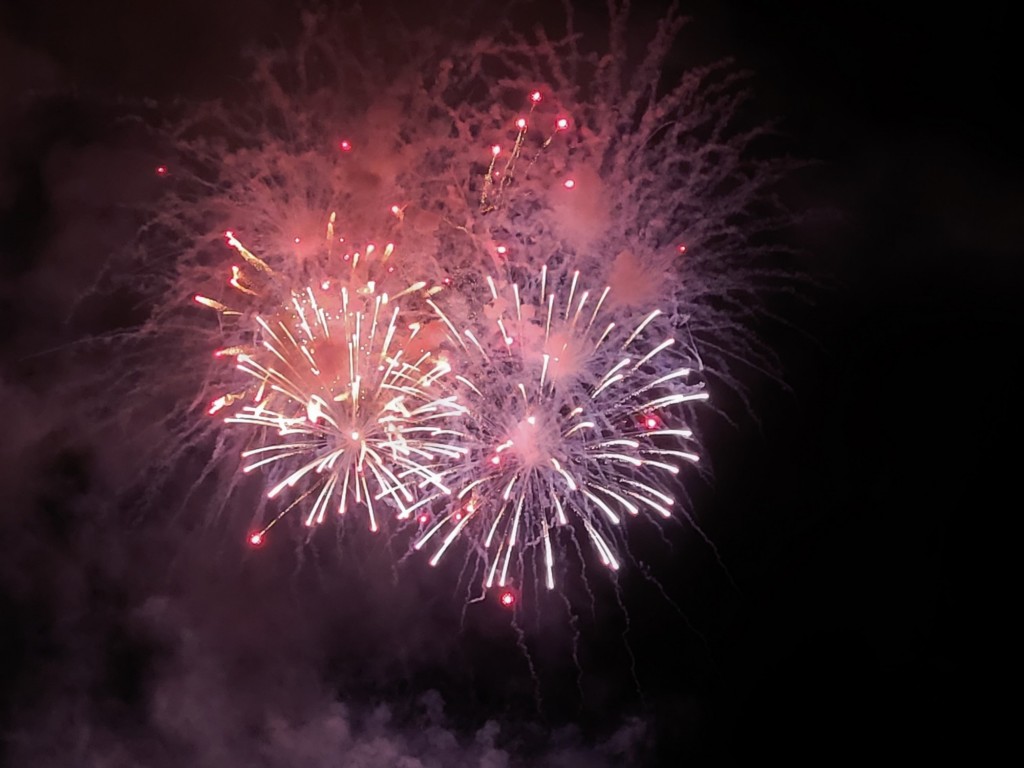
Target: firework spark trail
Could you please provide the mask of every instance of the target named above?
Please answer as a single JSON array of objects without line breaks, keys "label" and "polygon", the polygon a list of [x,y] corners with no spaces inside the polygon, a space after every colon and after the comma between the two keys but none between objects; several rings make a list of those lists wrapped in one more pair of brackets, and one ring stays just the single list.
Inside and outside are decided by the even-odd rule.
[{"label": "firework spark trail", "polygon": [[[450,365],[429,350],[411,358],[407,344],[417,334],[398,330],[401,307],[386,293],[377,292],[374,280],[351,293],[347,282],[325,280],[292,293],[291,300],[270,321],[256,313],[251,344],[233,345],[215,354],[236,359],[236,367],[252,382],[240,391],[226,393],[213,400],[208,412],[233,411],[223,422],[249,428],[258,446],[242,451],[244,473],[263,468],[277,478],[266,495],[269,500],[302,482],[314,500],[305,517],[307,527],[322,523],[333,502],[341,515],[354,506],[365,508],[371,531],[378,531],[381,501],[405,520],[420,506],[449,492],[438,469],[445,461],[461,457],[460,435],[444,425],[465,410],[452,396],[446,396],[439,383],[450,373]],[[275,271],[228,231],[227,240],[253,271],[252,275],[234,266],[229,284],[244,297],[260,297],[257,277],[274,278]],[[194,301],[232,318],[245,313],[198,294]],[[260,544],[267,531],[294,508],[292,504],[249,538],[254,545]],[[425,286],[418,282],[395,295],[419,293]],[[390,245],[382,253],[385,262],[394,251]],[[359,251],[348,259],[357,268]],[[433,493],[421,500],[423,488]]]},{"label": "firework spark trail", "polygon": [[472,373],[455,375],[464,387],[467,460],[455,475],[453,503],[439,518],[425,523],[413,548],[435,547],[429,562],[435,566],[460,535],[471,539],[476,553],[485,560],[484,587],[522,584],[537,557],[542,560],[545,587],[555,589],[555,555],[561,552],[560,528],[581,528],[602,563],[614,571],[621,566],[617,549],[624,517],[648,513],[670,518],[675,500],[671,492],[681,463],[696,463],[700,458],[687,444],[693,437],[680,408],[708,398],[701,382],[693,382],[690,366],[680,364],[673,337],[648,343],[662,313],[655,309],[623,328],[605,311],[609,289],[593,294],[579,283],[580,272],[569,275],[550,274],[545,265],[534,280],[500,287],[488,276],[490,328],[459,331],[437,304],[432,304]]}]

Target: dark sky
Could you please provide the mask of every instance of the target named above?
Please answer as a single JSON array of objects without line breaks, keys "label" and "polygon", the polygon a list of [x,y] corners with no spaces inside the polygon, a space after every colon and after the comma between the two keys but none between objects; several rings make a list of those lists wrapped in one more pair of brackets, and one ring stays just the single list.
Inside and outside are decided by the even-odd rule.
[{"label": "dark sky", "polygon": [[[532,682],[504,613],[483,613],[457,634],[458,607],[439,578],[355,595],[349,584],[374,569],[373,561],[339,564],[331,551],[269,548],[255,561],[201,530],[110,521],[74,500],[102,493],[106,475],[74,426],[69,403],[46,403],[35,394],[39,365],[24,365],[25,344],[56,343],[45,325],[31,327],[24,309],[55,269],[74,272],[75,234],[59,218],[76,192],[54,181],[54,168],[69,162],[90,195],[103,196],[103,174],[76,161],[105,139],[89,112],[90,99],[216,95],[243,72],[236,53],[244,40],[285,35],[295,19],[279,7],[230,0],[171,4],[7,0],[0,12],[0,316],[0,381],[11,424],[0,450],[5,537],[0,548],[0,756],[11,765],[403,765],[390,753],[448,764],[525,765],[730,764],[768,758],[832,761],[842,755],[926,759],[980,750],[981,690],[998,685],[997,671],[978,650],[989,623],[991,546],[1020,502],[1000,497],[1013,397],[1001,390],[1000,361],[1018,356],[1022,186],[1009,10],[979,2],[949,14],[878,4],[696,2],[683,8],[696,19],[684,37],[697,57],[730,54],[752,71],[757,110],[778,118],[789,152],[814,161],[784,191],[792,208],[809,212],[785,235],[815,285],[804,302],[779,301],[792,326],[762,329],[781,356],[786,387],[755,381],[750,394],[760,424],[740,416],[735,430],[715,432],[716,481],[696,491],[699,513],[729,572],[686,535],[676,557],[650,556],[671,603],[635,575],[622,583],[629,631],[609,589],[598,587],[600,609],[582,619],[578,674],[565,626],[544,627],[530,640],[546,705],[534,711]],[[505,733],[485,763],[487,719]],[[117,229],[88,243],[89,248],[114,247]],[[266,763],[242,759],[253,747]]]}]

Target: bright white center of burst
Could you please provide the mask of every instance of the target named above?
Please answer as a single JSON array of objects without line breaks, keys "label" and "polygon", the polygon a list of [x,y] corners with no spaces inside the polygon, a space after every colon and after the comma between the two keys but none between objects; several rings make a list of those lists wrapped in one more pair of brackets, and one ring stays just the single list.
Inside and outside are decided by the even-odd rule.
[{"label": "bright white center of burst", "polygon": [[589,350],[585,340],[580,338],[578,334],[574,334],[564,331],[553,331],[544,345],[544,353],[549,355],[550,360],[546,377],[549,381],[556,382],[570,381],[579,376],[581,370],[585,367]]},{"label": "bright white center of burst", "polygon": [[509,434],[509,439],[512,443],[510,450],[522,467],[533,467],[543,465],[550,465],[557,436],[554,431],[557,428],[545,423],[543,417],[528,416],[517,423],[511,430]]}]

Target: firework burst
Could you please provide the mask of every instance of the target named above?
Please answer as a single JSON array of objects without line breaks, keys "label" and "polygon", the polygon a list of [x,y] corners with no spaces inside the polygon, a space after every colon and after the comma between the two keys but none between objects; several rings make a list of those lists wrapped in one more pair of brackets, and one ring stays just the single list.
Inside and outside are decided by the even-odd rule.
[{"label": "firework burst", "polygon": [[[408,518],[420,503],[418,490],[427,487],[447,493],[437,469],[442,461],[460,457],[465,451],[458,444],[459,434],[443,425],[463,410],[453,395],[444,395],[439,383],[451,370],[448,362],[414,341],[421,325],[408,323],[397,300],[437,292],[418,281],[392,296],[377,290],[376,281],[325,281],[290,292],[289,300],[268,317],[252,313],[251,327],[241,331],[248,341],[219,350],[216,356],[233,358],[246,384],[239,390],[219,395],[210,405],[209,414],[229,411],[224,423],[248,429],[256,446],[242,451],[243,473],[261,469],[270,473],[269,499],[298,486],[303,489],[295,501],[249,538],[259,545],[267,531],[303,500],[312,498],[304,514],[307,527],[322,523],[332,505],[342,516],[351,508],[365,508],[371,531],[379,530],[381,504],[397,512],[398,519]],[[226,237],[248,268],[233,267],[229,285],[247,298],[281,294],[274,286],[276,273],[229,232]],[[247,314],[199,294],[194,301],[229,318],[242,318]],[[393,249],[389,244],[377,261],[377,271],[386,271]],[[342,256],[355,274],[361,253]],[[370,247],[363,260],[375,257]]]},{"label": "firework burst", "polygon": [[483,327],[461,329],[433,304],[464,364],[454,377],[464,389],[466,460],[452,473],[453,503],[435,520],[421,517],[422,531],[413,545],[416,550],[432,545],[431,565],[436,565],[455,541],[465,537],[481,560],[484,587],[520,584],[540,559],[547,589],[555,589],[555,555],[562,550],[563,533],[582,532],[605,567],[619,569],[623,518],[648,513],[671,518],[679,464],[698,462],[684,408],[709,397],[672,336],[664,336],[668,324],[658,309],[622,325],[608,309],[609,287],[593,294],[581,284],[580,273],[550,275],[545,265],[534,278],[499,286],[490,275],[486,279],[489,301],[483,311],[489,322]]},{"label": "firework burst", "polygon": [[[184,488],[182,503],[209,491],[202,509],[213,520],[247,475],[266,481],[255,511],[254,543],[289,512],[313,526],[338,512],[357,512],[374,529],[397,517],[419,526],[412,543],[435,563],[457,549],[477,557],[483,584],[565,584],[559,570],[566,544],[587,547],[610,569],[628,559],[625,534],[631,516],[685,517],[683,473],[698,459],[691,406],[711,389],[739,391],[750,370],[776,371],[773,355],[753,331],[765,312],[764,294],[790,282],[771,270],[769,234],[791,221],[773,200],[772,187],[793,165],[769,160],[757,145],[766,129],[742,124],[743,76],[725,61],[661,82],[683,22],[673,6],[641,52],[628,42],[626,5],[612,2],[608,38],[580,42],[568,8],[564,36],[522,35],[504,24],[491,29],[388,30],[382,57],[348,13],[304,15],[301,33],[286,48],[254,54],[253,76],[225,100],[168,108],[156,176],[164,194],[147,209],[136,250],[110,270],[112,287],[125,290],[148,314],[114,343],[121,375],[97,376],[101,416],[136,438],[138,461],[159,469],[144,482],[147,502],[164,507],[165,490]],[[229,235],[237,262],[225,276],[223,232],[235,227],[252,251]],[[197,289],[221,322],[200,318],[189,304]]]}]

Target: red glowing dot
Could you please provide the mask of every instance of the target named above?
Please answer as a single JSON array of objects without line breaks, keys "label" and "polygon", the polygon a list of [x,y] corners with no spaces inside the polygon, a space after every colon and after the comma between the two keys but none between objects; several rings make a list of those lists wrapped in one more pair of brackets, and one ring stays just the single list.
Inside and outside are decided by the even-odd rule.
[{"label": "red glowing dot", "polygon": [[347,152],[351,150],[352,148],[350,141],[346,140],[342,140],[339,144],[339,148],[343,151]]},{"label": "red glowing dot", "polygon": [[420,515],[418,519],[421,524],[424,524],[428,522],[429,518],[429,516],[425,513]]},{"label": "red glowing dot", "polygon": [[397,216],[401,212],[401,208],[400,207],[396,205],[392,205],[390,209],[393,214]]},{"label": "red glowing dot", "polygon": [[563,185],[565,188],[570,190],[574,188],[576,183],[573,179],[568,179],[564,181]]},{"label": "red glowing dot", "polygon": [[527,127],[527,122],[525,118],[519,118],[515,124],[518,129],[523,130]]},{"label": "red glowing dot", "polygon": [[496,466],[500,464],[501,458],[500,460],[500,456],[496,455],[495,455],[490,460],[492,464]]},{"label": "red glowing dot", "polygon": [[685,252],[686,250],[686,246],[681,244],[677,246],[677,252],[681,254]]},{"label": "red glowing dot", "polygon": [[393,273],[395,269],[396,268],[392,265],[390,266],[388,266],[387,271],[389,273]]},{"label": "red glowing dot", "polygon": [[501,149],[502,148],[498,145],[493,145],[491,148],[492,156],[496,156],[500,153]]},{"label": "red glowing dot", "polygon": [[260,547],[264,542],[263,532],[253,532],[248,539],[249,543],[254,547]]},{"label": "red glowing dot", "polygon": [[301,240],[299,237],[295,237],[294,239],[294,243],[297,244],[298,244],[302,241]]},{"label": "red glowing dot", "polygon": [[542,97],[540,91],[535,91],[531,93],[530,97],[532,102],[536,103],[540,102]]},{"label": "red glowing dot", "polygon": [[502,606],[507,608],[513,606],[515,602],[515,595],[511,591],[505,590],[507,591],[502,592],[499,599]]},{"label": "red glowing dot", "polygon": [[568,125],[568,120],[565,118],[561,118],[556,121],[556,128],[559,130],[563,130],[567,129]]},{"label": "red glowing dot", "polygon": [[349,261],[351,258],[351,254],[347,253],[342,256],[344,261]]},{"label": "red glowing dot", "polygon": [[454,516],[455,521],[459,521],[463,518],[461,512],[457,512]]},{"label": "red glowing dot", "polygon": [[496,251],[499,255],[503,255],[507,253],[507,249],[505,246],[501,245],[502,246],[497,246]]},{"label": "red glowing dot", "polygon": [[452,281],[450,277],[447,277],[443,278],[442,283],[446,286],[450,286]]},{"label": "red glowing dot", "polygon": [[652,412],[643,415],[640,419],[639,425],[648,430],[653,430],[661,427],[662,421],[658,415],[658,414]]},{"label": "red glowing dot", "polygon": [[158,176],[165,176],[168,172],[168,167],[164,165],[160,165],[156,167],[155,172]]}]

